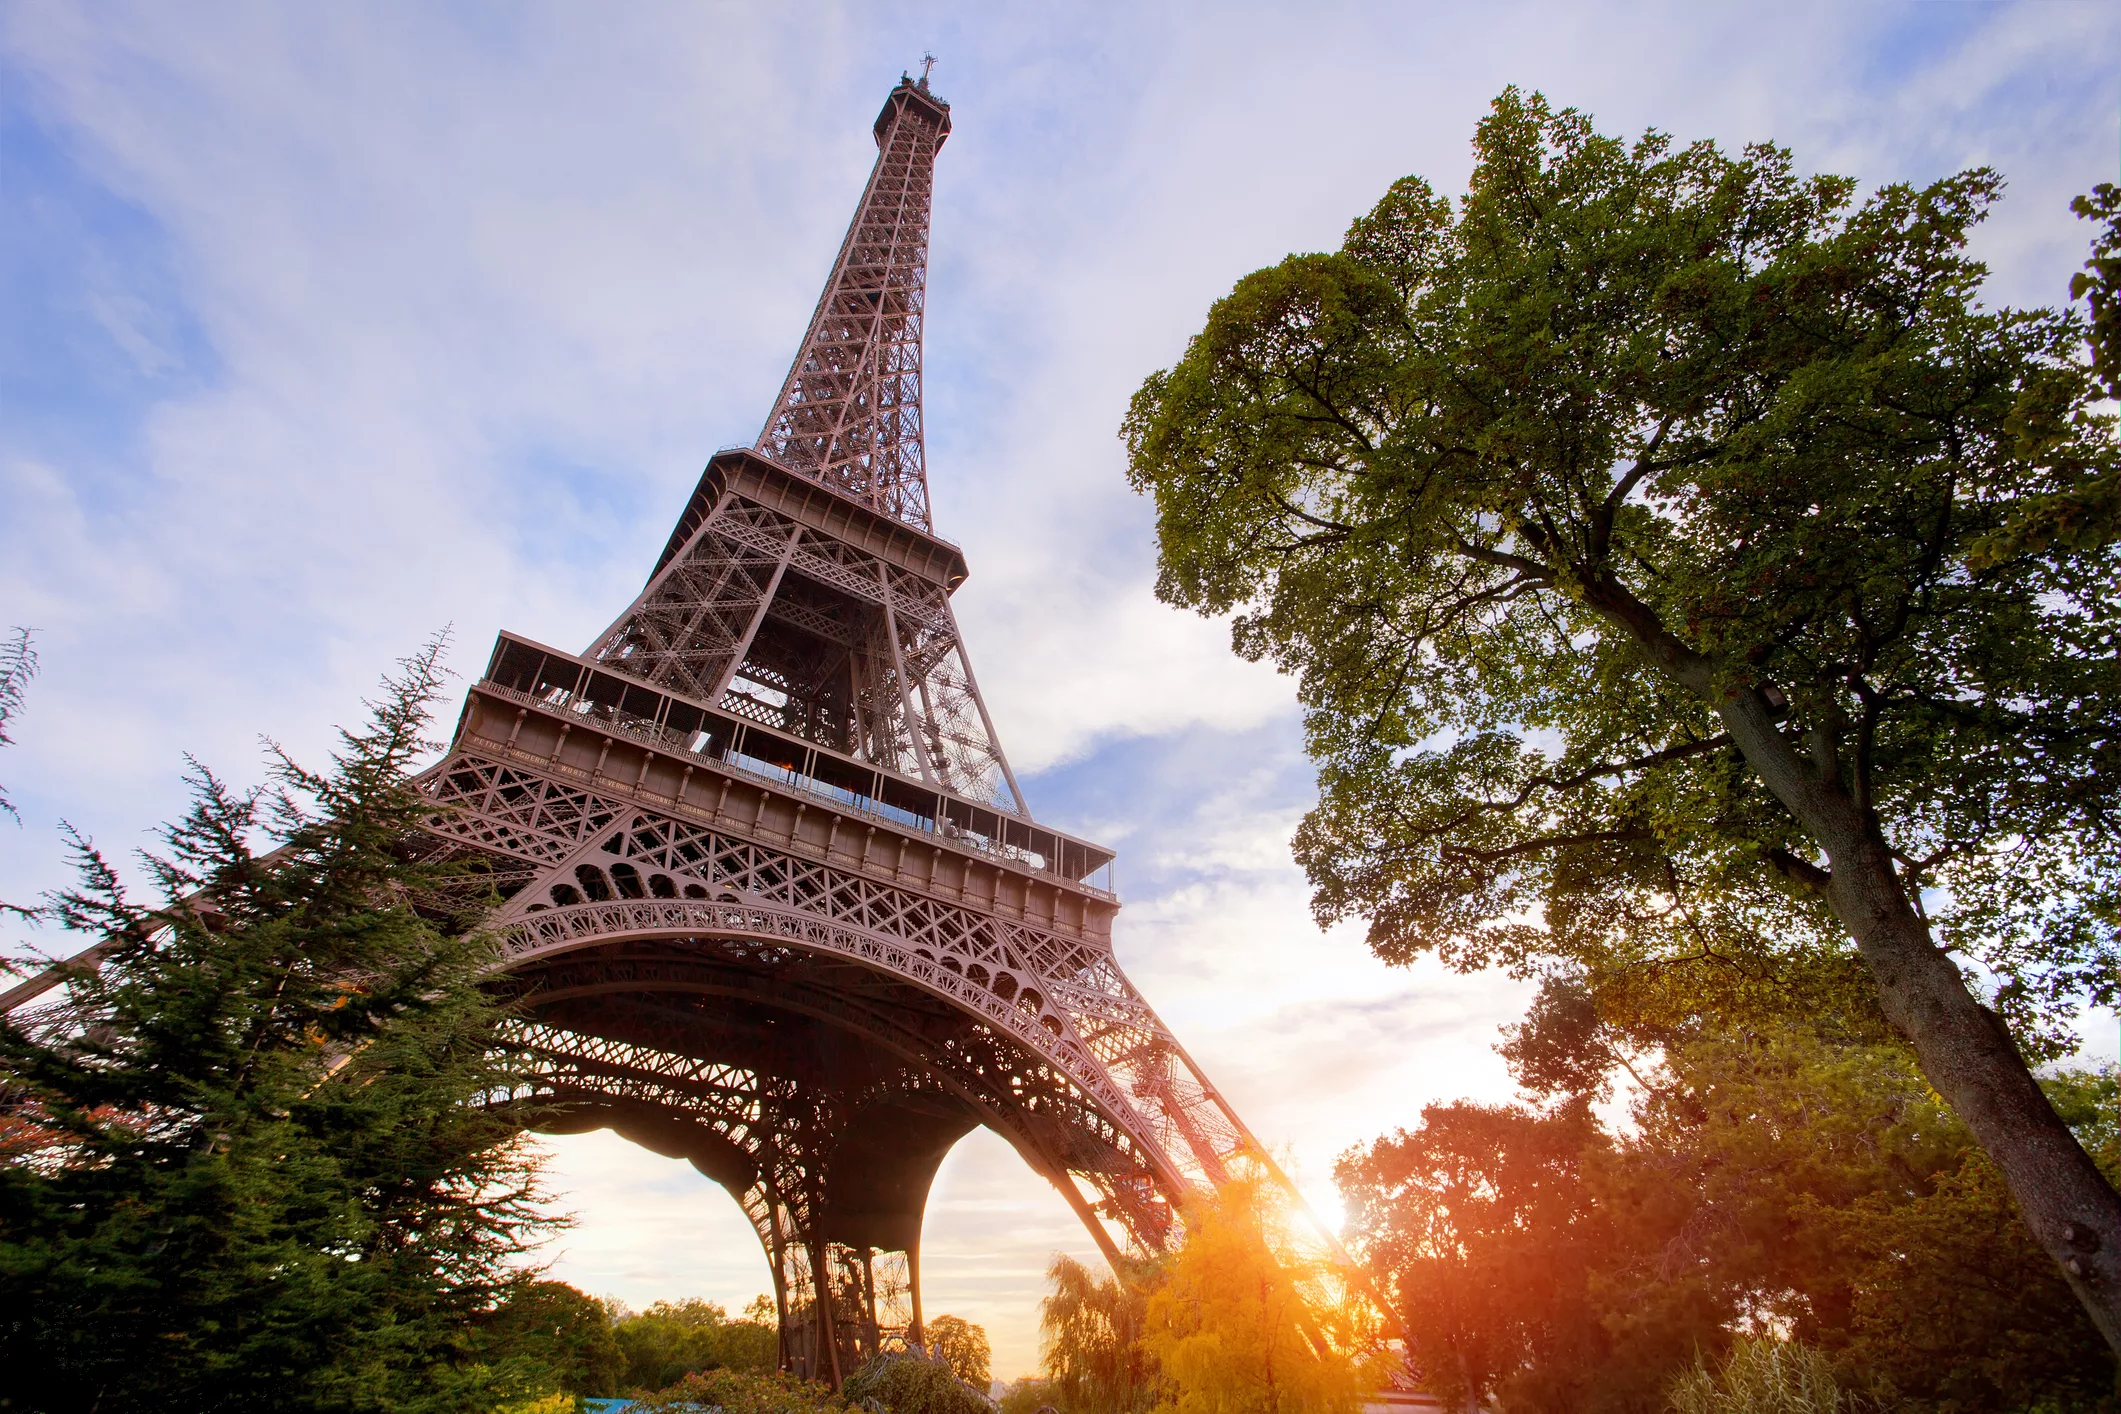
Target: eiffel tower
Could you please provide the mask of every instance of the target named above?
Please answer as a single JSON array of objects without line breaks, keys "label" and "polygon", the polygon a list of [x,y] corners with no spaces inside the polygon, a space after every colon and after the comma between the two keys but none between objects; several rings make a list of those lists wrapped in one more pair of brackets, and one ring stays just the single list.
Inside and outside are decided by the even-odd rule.
[{"label": "eiffel tower", "polygon": [[[835,1384],[881,1350],[923,1341],[919,1242],[927,1193],[944,1154],[975,1126],[994,1130],[1059,1191],[1109,1260],[1166,1252],[1181,1235],[1185,1199],[1251,1157],[1280,1177],[1238,1117],[1123,973],[1113,953],[1112,851],[1034,819],[982,700],[951,604],[968,566],[931,525],[920,410],[923,316],[933,171],[951,116],[924,76],[893,87],[873,127],[879,155],[794,362],[756,444],[711,459],[637,598],[579,655],[504,631],[468,696],[447,754],[423,776],[436,852],[485,863],[504,902],[491,921],[505,954],[499,984],[521,1003],[507,1040],[530,1061],[521,1100],[555,1133],[609,1128],[657,1153],[683,1158],[734,1196],[757,1230],[772,1269],[783,1368]],[[3,1010],[61,983],[58,969],[0,997]]]}]

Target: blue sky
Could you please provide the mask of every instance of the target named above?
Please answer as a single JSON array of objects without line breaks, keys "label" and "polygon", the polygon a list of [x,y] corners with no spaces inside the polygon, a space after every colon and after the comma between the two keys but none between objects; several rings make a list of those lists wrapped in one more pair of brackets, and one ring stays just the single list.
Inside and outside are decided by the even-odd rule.
[{"label": "blue sky", "polygon": [[[25,818],[0,828],[0,898],[26,898],[60,878],[62,817],[122,852],[177,808],[184,751],[244,778],[265,734],[314,759],[389,661],[447,623],[472,670],[501,626],[553,643],[586,643],[633,594],[708,453],[755,437],[874,154],[867,128],[891,82],[931,50],[956,126],[939,164],[927,366],[930,461],[938,525],[974,566],[958,605],[998,727],[1040,816],[1121,847],[1121,958],[1249,1121],[1323,1195],[1333,1155],[1447,1097],[1509,1093],[1491,1042],[1523,998],[1507,979],[1383,969],[1350,930],[1316,931],[1286,841],[1311,794],[1287,683],[1229,656],[1223,630],[1156,605],[1148,509],[1125,489],[1116,431],[1127,397],[1241,274],[1296,250],[1325,248],[1401,174],[1460,187],[1473,123],[1504,84],[1538,88],[1619,132],[1784,142],[1805,168],[1916,182],[1985,162],[2010,178],[2008,201],[1980,237],[1998,300],[2055,301],[2084,250],[2068,197],[2121,174],[2121,10],[2108,3],[809,5],[661,4],[57,5],[0,0],[0,624],[35,624],[46,668],[0,771]],[[582,1219],[554,1248],[558,1275],[635,1302],[697,1293],[741,1304],[767,1277],[735,1206],[680,1166],[587,1135],[554,1143],[553,1174]],[[1031,1367],[1039,1271],[1051,1250],[1090,1251],[1063,1207],[992,1137],[974,1135],[948,1161],[928,1223],[929,1306],[986,1322],[1005,1376]]]}]

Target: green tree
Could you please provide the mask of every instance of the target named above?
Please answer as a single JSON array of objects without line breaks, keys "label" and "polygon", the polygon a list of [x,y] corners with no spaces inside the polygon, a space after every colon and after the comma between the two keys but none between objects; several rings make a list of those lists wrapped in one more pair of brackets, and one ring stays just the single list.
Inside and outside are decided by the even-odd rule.
[{"label": "green tree", "polygon": [[[9,729],[11,721],[20,714],[29,681],[35,676],[38,664],[30,629],[17,627],[11,640],[0,646],[0,746],[13,745]],[[8,799],[4,788],[0,788],[0,810],[19,821],[19,813]]]},{"label": "green tree", "polygon": [[506,1299],[480,1322],[474,1348],[481,1360],[504,1367],[516,1383],[583,1396],[609,1396],[618,1394],[627,1363],[614,1332],[614,1323],[606,1304],[565,1283],[539,1279],[510,1290]]},{"label": "green tree", "polygon": [[960,1381],[984,1393],[992,1383],[990,1345],[984,1327],[947,1313],[926,1324],[927,1345],[931,1353],[945,1362]]},{"label": "green tree", "polygon": [[1050,1385],[1052,1401],[1064,1414],[1142,1414],[1157,1402],[1161,1378],[1156,1361],[1144,1344],[1149,1296],[1161,1277],[1157,1269],[1146,1264],[1128,1268],[1122,1275],[1098,1275],[1066,1254],[1056,1254],[1047,1272],[1052,1291],[1041,1301],[1042,1369]]},{"label": "green tree", "polygon": [[2047,497],[2082,494],[2117,463],[2079,313],[1984,309],[1965,240],[2002,185],[1985,169],[1858,199],[1848,178],[1798,176],[1787,151],[1601,137],[1583,116],[1509,90],[1479,126],[1471,188],[1456,209],[1414,177],[1399,181],[1335,253],[1298,256],[1239,281],[1174,368],[1146,380],[1125,423],[1134,485],[1156,496],[1163,598],[1208,613],[1236,612],[1235,647],[1297,674],[1322,796],[1295,841],[1322,920],[1366,915],[1372,948],[1392,962],[1434,952],[1453,965],[1656,967],[1688,959],[1789,962],[1818,975],[1854,948],[1877,1011],[1913,1044],[1924,1073],[1990,1153],[2034,1234],[2111,1344],[2121,1349],[2121,1201],[2047,1100],[2026,1063],[2062,1049],[2076,1008],[2121,1000],[2114,919],[2121,908],[2121,658],[2114,634],[2121,547],[2109,539],[2007,535]]},{"label": "green tree", "polygon": [[1318,1272],[1307,1270],[1274,1239],[1279,1219],[1271,1193],[1259,1179],[1240,1177],[1212,1193],[1196,1193],[1186,1207],[1186,1241],[1168,1261],[1146,1306],[1143,1343],[1163,1374],[1158,1407],[1180,1414],[1352,1414],[1371,1385],[1370,1347],[1352,1309],[1337,1309],[1316,1295]]},{"label": "green tree", "polygon": [[[1983,566],[2058,543],[2093,550],[2121,538],[2121,469],[2108,465],[2102,474],[2094,467],[2083,468],[2074,485],[2030,497],[2004,526],[1977,541],[1969,560]],[[2085,269],[2071,278],[2071,298],[2086,300],[2089,313],[2087,333],[2093,375],[2110,397],[2121,397],[2121,188],[2102,183],[2090,194],[2076,198],[2071,207],[2081,217],[2102,222]],[[2016,428],[2022,440],[2041,450],[2066,439],[2079,412],[2060,397],[2021,409]]]},{"label": "green tree", "polygon": [[[1994,1165],[1924,1081],[1902,1045],[1833,1044],[1801,1030],[1778,1027],[1747,1036],[1710,1037],[1686,1044],[1673,1059],[1671,1086],[1636,1105],[1636,1131],[1600,1178],[1601,1200],[1636,1231],[1630,1265],[1610,1275],[1606,1302],[1646,1310],[1665,1296],[1669,1269],[1691,1265],[1705,1294],[1753,1325],[1783,1330],[1834,1359],[1850,1382],[1916,1408],[2093,1410],[2103,1407],[2114,1386],[2115,1360],[2014,1209]],[[2052,1082],[2060,1110],[2096,1154],[2113,1119],[2103,1078],[2064,1077]]]},{"label": "green tree", "polygon": [[491,1044],[499,1014],[479,984],[494,954],[452,911],[466,880],[404,849],[427,806],[408,776],[441,681],[438,642],[404,665],[361,731],[344,733],[331,770],[316,774],[274,752],[272,793],[239,793],[195,767],[193,807],[145,862],[163,900],[135,903],[101,854],[79,842],[82,884],[52,902],[47,915],[104,946],[100,968],[77,970],[66,989],[68,1012],[10,1016],[0,1028],[0,1080],[11,1125],[0,1161],[0,1352],[17,1409],[414,1409],[491,1406],[475,1383],[447,1377],[476,1319],[524,1279],[514,1262],[541,1230],[533,1151],[518,1141],[518,1122],[479,1103],[513,1084],[513,1069]]},{"label": "green tree", "polygon": [[778,1363],[778,1330],[771,1317],[760,1312],[756,1303],[745,1319],[733,1321],[721,1304],[690,1297],[674,1303],[658,1301],[645,1312],[621,1317],[613,1332],[624,1359],[623,1388],[638,1390],[660,1390],[675,1384],[689,1373],[719,1369],[772,1371]]}]

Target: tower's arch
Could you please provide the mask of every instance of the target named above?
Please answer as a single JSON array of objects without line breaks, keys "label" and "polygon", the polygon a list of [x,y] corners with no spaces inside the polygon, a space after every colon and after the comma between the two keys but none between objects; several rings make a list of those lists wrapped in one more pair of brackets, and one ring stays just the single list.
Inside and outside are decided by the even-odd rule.
[{"label": "tower's arch", "polygon": [[857,765],[746,724],[642,687],[603,692],[593,663],[505,636],[470,693],[449,754],[423,777],[438,846],[481,861],[508,898],[492,919],[534,1084],[519,1100],[533,1125],[556,1130],[608,1127],[660,1153],[683,1156],[733,1194],[758,1232],[772,1265],[790,1366],[829,1378],[918,1326],[920,1215],[937,1163],[970,1128],[990,1127],[1053,1183],[1109,1256],[1163,1251],[1188,1187],[1215,1180],[1248,1138],[1115,963],[1109,935],[1118,900],[1061,868],[1097,869],[1109,854],[1025,821],[1013,847],[998,815],[941,792],[884,803],[880,772],[867,791],[829,787]]},{"label": "tower's arch", "polygon": [[[937,1167],[959,1139],[977,1126],[992,1129],[1075,1203],[1083,1219],[1102,1235],[1106,1225],[1090,1210],[1081,1173],[1144,1195],[1159,1192],[1150,1155],[1047,1059],[951,999],[839,953],[792,946],[754,929],[719,933],[659,931],[573,943],[520,959],[507,976],[521,1006],[510,1040],[527,1061],[526,1122],[554,1133],[606,1127],[659,1153],[686,1159],[738,1201],[768,1255],[783,1321],[783,1359],[828,1379],[920,1323],[919,1242],[924,1208]],[[817,1300],[821,1273],[831,1298]]]}]

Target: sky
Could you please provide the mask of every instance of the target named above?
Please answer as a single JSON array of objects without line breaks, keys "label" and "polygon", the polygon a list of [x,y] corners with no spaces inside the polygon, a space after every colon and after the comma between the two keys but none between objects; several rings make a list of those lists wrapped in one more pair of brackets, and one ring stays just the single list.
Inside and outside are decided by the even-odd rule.
[{"label": "sky", "polygon": [[[239,782],[258,778],[262,737],[316,761],[393,660],[448,626],[458,672],[476,674],[497,630],[585,645],[635,594],[707,456],[756,438],[875,154],[868,127],[891,84],[929,52],[955,127],[938,163],[926,348],[928,455],[937,527],[973,565],[956,606],[997,727],[1038,818],[1119,848],[1119,958],[1212,1077],[1330,1218],[1333,1158],[1441,1100],[1511,1095],[1493,1044],[1528,995],[1511,979],[1377,964],[1354,927],[1317,928],[1287,838],[1314,795],[1289,682],[1228,652],[1227,629],[1157,604],[1150,510],[1127,489],[1117,429],[1132,389],[1173,358],[1234,280],[1291,252],[1325,249],[1402,174],[1460,190],[1478,116],[1511,83],[1589,112],[1605,132],[1783,143],[1805,170],[1917,183],[1983,163],[2006,174],[2008,198],[1978,237],[1996,302],[2056,303],[2085,250],[2068,198],[2121,172],[2121,5],[2094,3],[1043,4],[367,3],[357,6],[0,2],[0,625],[33,625],[43,667],[0,773],[23,821],[0,824],[0,899],[25,900],[64,878],[63,820],[122,854],[180,808],[186,752]],[[737,1207],[702,1177],[604,1133],[542,1142],[574,1225],[546,1249],[554,1276],[637,1305],[696,1294],[740,1307],[769,1279]],[[1052,1253],[1095,1254],[1061,1201],[993,1135],[974,1133],[945,1162],[926,1221],[926,1306],[985,1323],[1004,1379],[1034,1367],[1041,1273]]]}]

